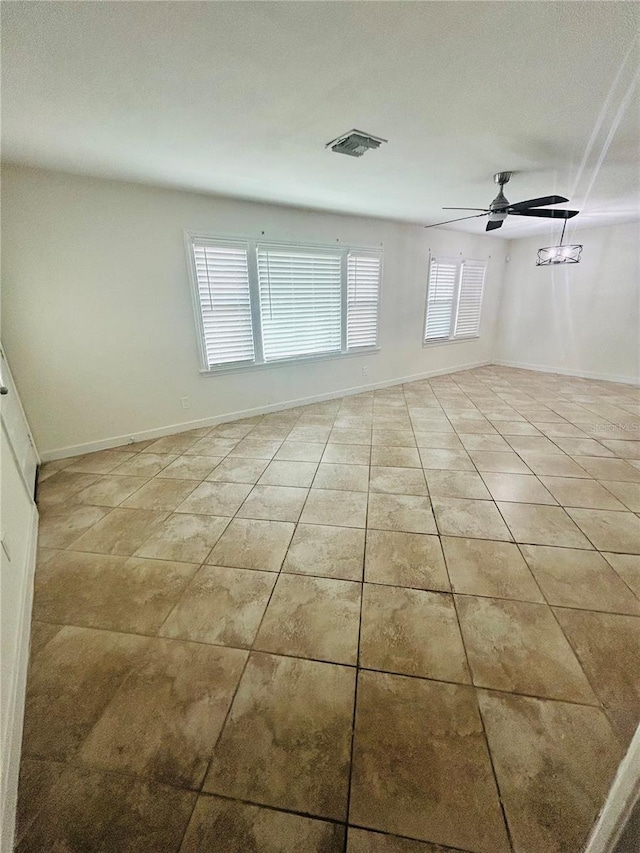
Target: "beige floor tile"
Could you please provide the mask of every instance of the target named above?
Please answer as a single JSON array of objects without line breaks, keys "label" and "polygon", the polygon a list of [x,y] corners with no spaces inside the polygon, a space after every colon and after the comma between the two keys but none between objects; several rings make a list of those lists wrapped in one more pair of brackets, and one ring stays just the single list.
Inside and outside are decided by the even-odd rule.
[{"label": "beige floor tile", "polygon": [[253,432],[249,437],[242,439],[230,452],[230,457],[238,457],[260,459],[272,459],[282,444],[282,439],[271,440],[265,439],[253,439]]},{"label": "beige floor tile", "polygon": [[182,513],[177,513],[170,516],[156,528],[151,535],[135,553],[135,556],[166,560],[182,561],[196,563],[203,562],[228,525],[230,518]]},{"label": "beige floor tile", "polygon": [[67,766],[43,799],[40,812],[17,849],[18,853],[42,853],[46,851],[93,851],[97,853],[152,853],[177,849],[189,820],[197,794],[124,776],[100,772],[92,769]]},{"label": "beige floor tile", "polygon": [[600,510],[580,509],[569,509],[568,512],[571,517],[598,550],[634,554],[640,554],[640,518],[630,512],[620,512]]},{"label": "beige floor tile", "polygon": [[29,653],[32,660],[56,634],[60,631],[62,626],[42,623],[37,621],[32,621],[31,627]]},{"label": "beige floor tile", "polygon": [[572,456],[607,457],[611,457],[614,455],[612,451],[596,440],[587,438],[563,437],[555,437],[555,442],[563,451]]},{"label": "beige floor tile", "polygon": [[365,527],[366,523],[367,497],[366,492],[358,492],[338,490],[330,490],[311,488],[300,519],[302,523],[330,525],[328,526]]},{"label": "beige floor tile", "polygon": [[589,479],[592,475],[579,465],[572,458],[558,454],[522,452],[522,456],[528,467],[533,473],[539,476],[551,476]]},{"label": "beige floor tile", "polygon": [[487,472],[521,474],[530,474],[529,469],[518,455],[512,452],[486,451],[475,451],[470,454],[472,461],[481,473]]},{"label": "beige floor tile", "polygon": [[589,549],[593,546],[573,522],[563,507],[499,502],[498,507],[516,541],[520,543],[537,544]]},{"label": "beige floor tile", "polygon": [[107,515],[82,535],[72,541],[73,550],[80,551],[128,556],[132,555],[149,537],[157,526],[168,517],[167,511],[159,511],[129,508],[115,508]]},{"label": "beige floor tile", "polygon": [[214,547],[207,560],[209,564],[232,567],[279,571],[295,528],[293,523],[285,522],[242,519],[233,519]]},{"label": "beige floor tile", "polygon": [[285,441],[281,446],[275,455],[276,460],[294,461],[319,462],[324,452],[325,444],[317,442]]},{"label": "beige floor tile", "polygon": [[369,466],[365,465],[326,463],[320,462],[313,483],[314,489],[330,489],[367,492],[369,483]]},{"label": "beige floor tile", "polygon": [[99,480],[99,474],[86,473],[64,470],[58,472],[38,485],[37,494],[37,501],[40,507],[51,508],[57,506],[65,507],[77,494]]},{"label": "beige floor tile", "polygon": [[55,762],[25,758],[20,763],[19,783],[14,842],[16,849],[29,828],[40,813],[49,791],[55,784],[64,770],[66,765],[60,762]]},{"label": "beige floor tile", "polygon": [[284,574],[279,577],[254,645],[256,649],[277,654],[291,655],[318,660],[355,665],[357,660],[361,588],[361,584],[350,581],[290,574]]},{"label": "beige floor tile", "polygon": [[217,482],[249,484],[254,484],[258,481],[269,464],[269,460],[233,457],[227,457],[221,461],[211,473],[206,478],[208,481]]},{"label": "beige floor tile", "polygon": [[479,474],[471,471],[458,471],[432,470],[428,469],[424,471],[430,495],[441,497],[452,497],[489,500],[491,496]]},{"label": "beige floor tile", "polygon": [[371,452],[371,464],[380,467],[398,467],[421,468],[421,463],[419,453],[415,446],[409,447],[379,446],[373,445]]},{"label": "beige floor tile", "polygon": [[464,471],[475,471],[472,460],[464,449],[435,449],[421,448],[419,449],[422,466],[426,469]]},{"label": "beige floor tile", "polygon": [[372,466],[370,470],[370,492],[376,492],[396,494],[427,495],[426,481],[422,470],[400,467],[378,467]]},{"label": "beige floor tile", "polygon": [[609,480],[623,482],[633,482],[640,483],[640,472],[627,462],[621,459],[584,456],[576,456],[575,461],[595,478],[601,480]]},{"label": "beige floor tile", "polygon": [[223,724],[241,675],[248,653],[243,650],[155,638],[115,695],[85,741],[79,755],[80,761],[92,767],[129,773],[181,787],[197,787],[202,782],[212,750]]},{"label": "beige floor tile", "polygon": [[573,507],[599,509],[623,510],[626,508],[618,500],[597,481],[573,478],[553,477],[542,477],[542,482],[563,507]]},{"label": "beige floor tile", "polygon": [[459,438],[467,452],[484,451],[504,451],[509,452],[511,448],[505,439],[499,435],[468,434],[460,433]]},{"label": "beige floor tile", "polygon": [[480,691],[479,696],[480,706],[509,826],[516,850],[532,853],[566,853],[581,850],[613,778],[620,755],[619,747],[607,719],[600,710],[563,703]]},{"label": "beige floor tile", "polygon": [[198,485],[198,481],[194,480],[166,479],[154,478],[140,488],[130,497],[124,501],[123,506],[151,510],[173,510],[192,493]]},{"label": "beige floor tile", "polygon": [[74,458],[70,456],[69,458],[59,459],[41,463],[41,464],[38,470],[38,484],[41,484],[59,471],[63,470],[73,464]]},{"label": "beige floor tile", "polygon": [[459,536],[470,538],[489,539],[511,541],[512,537],[493,501],[482,501],[453,498],[443,498],[434,496],[432,500],[435,515],[438,528],[441,535]]},{"label": "beige floor tile", "polygon": [[506,853],[510,849],[474,692],[470,687],[373,672],[360,672],[359,679],[349,821],[358,825],[483,853]]},{"label": "beige floor tile", "polygon": [[233,516],[237,511],[251,491],[252,487],[250,484],[205,481],[199,484],[184,501],[175,508],[177,512],[183,512],[195,514],[206,514],[220,516]]},{"label": "beige floor tile", "polygon": [[603,555],[609,563],[640,600],[640,555],[632,555],[609,553],[604,553]]},{"label": "beige floor tile", "polygon": [[597,704],[596,698],[572,650],[547,605],[467,596],[457,596],[457,604],[462,632],[475,686],[489,688],[587,704]]},{"label": "beige floor tile", "polygon": [[252,490],[238,511],[236,517],[261,519],[268,520],[297,522],[308,494],[308,489],[282,486],[256,485]]},{"label": "beige floor tile", "polygon": [[463,449],[462,443],[453,430],[442,432],[429,432],[431,431],[421,432],[416,427],[415,436],[417,445],[419,449]]},{"label": "beige floor tile", "polygon": [[[482,476],[494,500],[521,503],[556,505],[556,501],[552,494],[548,491],[536,476],[522,474],[500,473],[490,473],[486,472]],[[574,482],[584,483],[589,481],[579,480]]]},{"label": "beige floor tile", "polygon": [[376,428],[375,422],[372,434],[372,445],[384,447],[402,447],[415,448],[416,444],[413,430],[409,428],[405,429],[384,429]]},{"label": "beige floor tile", "polygon": [[162,478],[171,478],[189,480],[191,479],[201,481],[209,476],[224,457],[217,456],[198,456],[182,455],[155,476]]},{"label": "beige floor tile", "polygon": [[316,443],[323,443],[328,441],[331,430],[331,426],[303,426],[294,427],[288,434],[287,440],[292,441],[296,441]]},{"label": "beige floor tile", "polygon": [[259,485],[285,486],[294,487],[309,488],[311,485],[318,467],[317,463],[307,462],[297,462],[277,460],[272,460],[259,479]]},{"label": "beige floor tile", "polygon": [[522,552],[549,604],[566,607],[640,615],[640,602],[598,552],[539,546],[523,545]]},{"label": "beige floor tile", "polygon": [[248,648],[253,643],[276,579],[274,573],[214,566],[203,566],[186,589],[160,629],[159,636],[212,644]]},{"label": "beige floor tile", "polygon": [[121,475],[141,476],[150,478],[155,476],[178,458],[176,454],[164,454],[140,453],[115,467],[111,473]]},{"label": "beige floor tile", "polygon": [[369,530],[367,535],[365,561],[365,581],[372,583],[445,591],[449,591],[450,587],[439,539],[437,536],[400,532]]},{"label": "beige floor tile", "polygon": [[374,529],[385,530],[393,530],[414,533],[436,534],[437,530],[429,498],[420,496],[408,495],[398,495],[379,493],[370,493],[368,504],[367,526]]},{"label": "beige floor tile", "polygon": [[162,437],[150,443],[143,451],[161,454],[167,453],[172,454],[183,454],[199,441],[204,435],[195,435],[190,432],[186,432]]},{"label": "beige floor tile", "polygon": [[470,678],[452,596],[442,593],[365,583],[363,592],[362,623],[360,645],[360,667],[447,681],[470,683]]},{"label": "beige floor tile", "polygon": [[197,570],[197,565],[191,564],[64,551],[40,569],[36,578],[33,614],[35,618],[45,622],[78,625],[130,633],[153,634],[160,626]]},{"label": "beige floor tile", "polygon": [[89,453],[74,459],[72,463],[66,470],[69,472],[73,471],[100,474],[108,473],[123,463],[134,458],[135,453],[118,450],[104,450],[96,452]]},{"label": "beige floor tile", "polygon": [[365,531],[361,529],[347,528],[310,524],[298,524],[282,568],[282,572],[309,575],[317,575],[348,580],[362,581],[363,573]]},{"label": "beige floor tile", "polygon": [[204,785],[206,791],[309,814],[341,820],[346,817],[352,720],[355,689],[355,670],[351,667],[252,652],[221,737],[216,747]]},{"label": "beige floor tile", "polygon": [[450,420],[452,425],[458,434],[495,434],[496,430],[487,419],[462,419],[451,415]]},{"label": "beige floor tile", "polygon": [[27,688],[23,742],[23,756],[68,760],[73,757],[126,676],[150,642],[147,638],[119,633],[69,626],[64,626],[45,646],[32,663]]},{"label": "beige floor tile", "polygon": [[213,432],[208,435],[197,442],[184,452],[188,455],[200,455],[208,456],[225,457],[234,449],[241,440],[239,436],[229,437],[218,437],[217,432]]},{"label": "beige floor tile", "polygon": [[333,427],[329,437],[329,443],[357,444],[362,445],[372,445],[372,430],[368,428],[337,428]]},{"label": "beige floor tile", "polygon": [[544,603],[544,598],[519,549],[515,544],[477,539],[468,539],[453,537],[442,537],[442,544],[453,592],[474,595]]},{"label": "beige floor tile", "polygon": [[496,430],[503,436],[522,435],[528,435],[535,436],[541,434],[539,430],[530,423],[523,421],[501,421],[494,423]]},{"label": "beige floor tile", "polygon": [[[601,485],[617,498],[626,508],[636,513],[640,513],[640,483],[636,483],[612,481],[605,480],[601,482]],[[616,508],[614,507],[601,507],[604,508]]]},{"label": "beige floor tile", "polygon": [[371,453],[371,449],[369,445],[354,445],[338,443],[328,443],[322,456],[322,462],[327,463],[350,464],[362,464],[369,465]]},{"label": "beige floor tile", "polygon": [[628,460],[635,460],[640,459],[640,440],[628,441],[602,438],[601,442],[604,446],[613,451],[618,457]]},{"label": "beige floor tile", "polygon": [[48,549],[63,549],[75,541],[83,534],[111,513],[110,507],[86,506],[71,504],[63,504],[54,508],[41,512],[38,533],[38,540],[40,547]]},{"label": "beige floor tile", "polygon": [[422,842],[403,838],[398,836],[365,830],[354,827],[349,827],[346,853],[461,853],[451,848],[432,844],[428,842]]},{"label": "beige floor tile", "polygon": [[133,494],[148,481],[146,477],[138,477],[116,476],[106,475],[74,495],[73,501],[81,504],[112,507],[116,507]]},{"label": "beige floor tile", "polygon": [[224,849],[224,853],[302,853],[342,853],[344,846],[344,828],[338,824],[244,803],[204,795],[199,798],[179,853],[201,853],[205,849],[212,852]]},{"label": "beige floor tile", "polygon": [[524,452],[562,454],[563,450],[558,445],[558,443],[551,441],[547,438],[542,436],[509,436],[508,443],[512,449],[519,453]]},{"label": "beige floor tile", "polygon": [[208,433],[212,438],[215,434],[215,437],[235,439],[239,440],[247,436],[259,423],[260,417],[255,419],[250,419],[246,422],[242,421],[223,423],[216,426]]},{"label": "beige floor tile", "polygon": [[623,737],[630,740],[640,720],[640,682],[637,676],[640,659],[640,617],[555,608],[556,615],[597,695],[617,725]]}]

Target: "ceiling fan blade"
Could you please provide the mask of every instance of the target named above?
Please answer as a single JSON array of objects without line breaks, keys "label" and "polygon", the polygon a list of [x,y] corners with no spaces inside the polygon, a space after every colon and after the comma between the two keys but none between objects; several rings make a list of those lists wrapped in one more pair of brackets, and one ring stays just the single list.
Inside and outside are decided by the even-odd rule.
[{"label": "ceiling fan blade", "polygon": [[504,221],[503,219],[493,221],[491,220],[487,221],[486,231],[490,231],[495,230],[501,227]]},{"label": "ceiling fan blade", "polygon": [[512,215],[535,217],[550,218],[569,219],[579,214],[579,211],[569,210],[559,210],[555,209],[543,210],[513,210],[509,209],[507,214]]},{"label": "ceiling fan blade", "polygon": [[526,200],[509,206],[515,210],[520,210],[528,208],[545,206],[555,204],[568,202],[568,199],[561,196],[553,195],[549,196]]},{"label": "ceiling fan blade", "polygon": [[471,210],[478,211],[489,212],[489,209],[483,208],[458,207],[444,207],[441,209],[446,210]]},{"label": "ceiling fan blade", "polygon": [[454,222],[461,221],[473,218],[477,218],[488,215],[485,213],[481,213],[475,215],[463,217],[442,222],[436,223],[430,225],[422,226],[425,228],[429,228],[451,223]]}]

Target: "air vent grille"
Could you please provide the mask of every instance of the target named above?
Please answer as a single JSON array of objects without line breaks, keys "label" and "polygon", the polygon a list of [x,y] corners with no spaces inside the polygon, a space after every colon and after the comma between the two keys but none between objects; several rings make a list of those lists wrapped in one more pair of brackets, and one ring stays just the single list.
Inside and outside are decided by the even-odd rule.
[{"label": "air vent grille", "polygon": [[330,142],[324,147],[331,148],[334,152],[356,157],[361,157],[367,150],[379,148],[380,145],[388,141],[354,129]]}]

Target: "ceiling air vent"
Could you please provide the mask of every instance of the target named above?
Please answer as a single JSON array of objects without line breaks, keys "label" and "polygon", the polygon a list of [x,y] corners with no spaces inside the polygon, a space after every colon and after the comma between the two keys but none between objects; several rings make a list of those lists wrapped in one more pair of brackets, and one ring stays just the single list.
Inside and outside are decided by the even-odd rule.
[{"label": "ceiling air vent", "polygon": [[377,149],[381,144],[389,141],[354,129],[330,142],[324,147],[329,148],[335,152],[355,157],[361,157],[368,149]]}]

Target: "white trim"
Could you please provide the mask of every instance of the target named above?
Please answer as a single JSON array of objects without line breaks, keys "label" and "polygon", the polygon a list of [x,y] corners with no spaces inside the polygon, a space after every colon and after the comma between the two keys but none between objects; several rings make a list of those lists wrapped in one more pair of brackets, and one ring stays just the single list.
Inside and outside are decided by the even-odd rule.
[{"label": "white trim", "polygon": [[444,368],[359,386],[335,390],[330,392],[229,413],[203,419],[171,425],[73,446],[69,446],[48,451],[43,451],[42,456],[43,461],[50,461],[116,447],[120,447],[138,441],[153,439],[201,428],[296,407],[358,394],[368,391],[433,377],[491,365],[491,360],[483,360],[451,367]]},{"label": "white trim", "polygon": [[256,363],[250,362],[238,362],[208,369],[201,369],[200,374],[205,377],[216,376],[221,374],[268,369],[281,366],[307,364],[322,361],[327,361],[379,353],[380,346],[355,348],[345,351],[333,351],[314,355],[286,358],[265,362]]},{"label": "white trim", "polygon": [[32,512],[29,550],[26,564],[20,615],[20,625],[13,681],[10,687],[10,698],[8,704],[10,718],[7,722],[7,743],[2,745],[3,751],[3,764],[0,849],[5,853],[13,850],[15,831],[20,759],[22,742],[29,650],[34,578],[37,548],[38,520],[38,510],[33,503]]},{"label": "white trim", "polygon": [[640,387],[640,377],[633,377],[620,375],[571,370],[566,368],[517,362],[499,359],[494,359],[493,364],[500,366],[561,375],[580,378],[607,381],[631,385],[635,387]]},{"label": "white trim", "polygon": [[616,845],[634,808],[640,797],[640,725],[636,731],[625,756],[620,764],[606,800],[589,837],[584,853],[614,853]]}]

